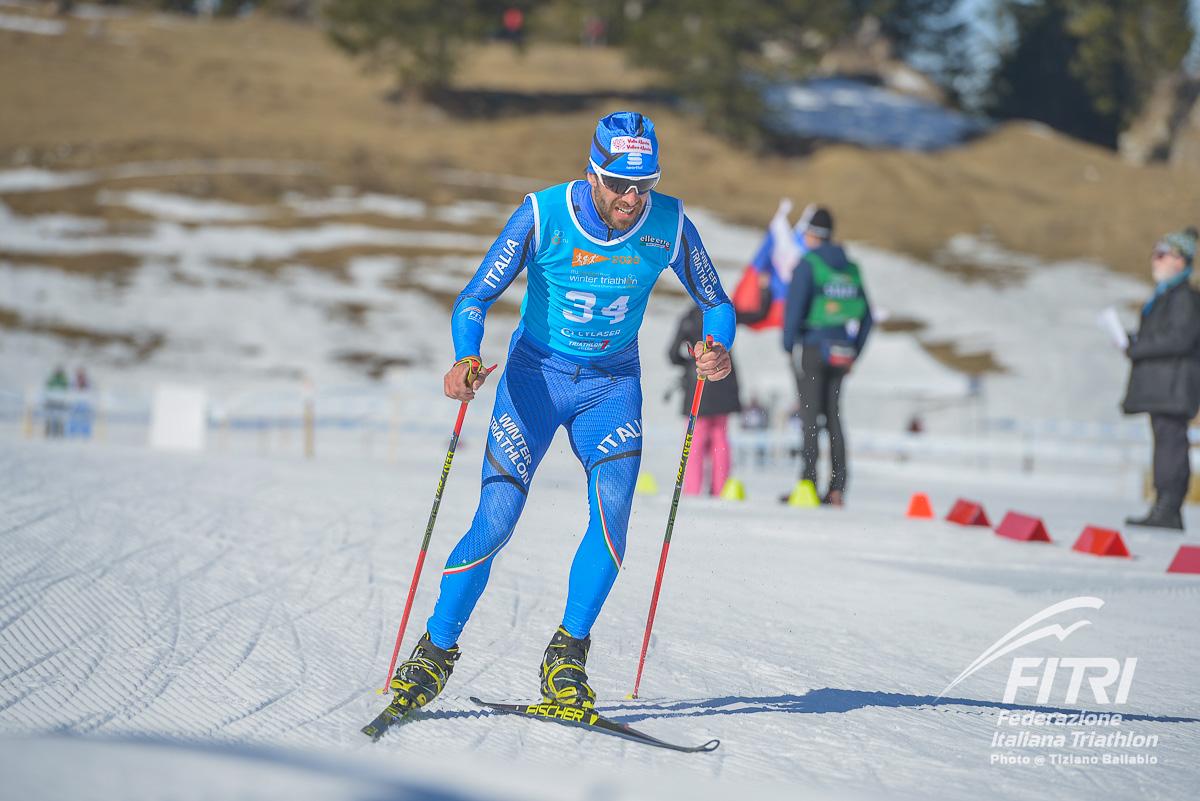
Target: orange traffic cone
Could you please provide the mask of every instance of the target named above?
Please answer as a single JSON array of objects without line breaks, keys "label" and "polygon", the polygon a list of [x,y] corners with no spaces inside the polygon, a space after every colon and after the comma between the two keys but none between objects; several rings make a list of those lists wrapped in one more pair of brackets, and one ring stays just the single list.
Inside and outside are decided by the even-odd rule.
[{"label": "orange traffic cone", "polygon": [[930,500],[927,494],[920,492],[912,494],[907,512],[907,517],[912,518],[932,519],[934,516]]}]

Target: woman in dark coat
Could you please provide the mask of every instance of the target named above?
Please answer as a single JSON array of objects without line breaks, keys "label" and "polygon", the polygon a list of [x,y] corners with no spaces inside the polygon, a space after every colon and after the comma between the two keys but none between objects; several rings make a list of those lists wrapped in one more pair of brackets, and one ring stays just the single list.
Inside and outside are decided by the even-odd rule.
[{"label": "woman in dark coat", "polygon": [[1190,482],[1188,426],[1200,407],[1200,295],[1189,284],[1197,243],[1196,229],[1169,234],[1157,243],[1152,260],[1152,274],[1156,284],[1155,292],[1143,308],[1139,329],[1126,351],[1132,363],[1128,388],[1122,406],[1126,414],[1149,413],[1154,441],[1153,469],[1156,500],[1148,514],[1140,518],[1127,518],[1127,524],[1177,530],[1183,530],[1181,510]]},{"label": "woman in dark coat", "polygon": [[[682,491],[686,494],[696,495],[702,492],[705,461],[711,461],[710,494],[719,495],[729,475],[731,463],[728,435],[728,418],[742,411],[735,363],[728,376],[720,382],[707,382],[701,401]],[[695,390],[694,362],[686,349],[703,339],[702,310],[693,306],[681,319],[668,353],[671,362],[683,368],[680,378],[683,398],[682,410],[683,416],[690,416]],[[737,312],[736,322],[740,324],[751,324],[765,320],[769,313],[772,299],[768,276],[764,272],[760,277],[760,301],[757,311]]]}]

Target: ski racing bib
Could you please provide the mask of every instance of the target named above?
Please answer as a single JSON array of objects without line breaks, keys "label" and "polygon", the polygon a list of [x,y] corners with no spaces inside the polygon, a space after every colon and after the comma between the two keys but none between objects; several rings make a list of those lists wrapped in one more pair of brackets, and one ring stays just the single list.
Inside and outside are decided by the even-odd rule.
[{"label": "ski racing bib", "polygon": [[608,243],[586,233],[579,224],[571,200],[572,182],[568,182],[530,194],[535,209],[536,253],[528,268],[528,288],[522,305],[523,325],[533,336],[559,353],[588,357],[621,350],[635,343],[650,293],[661,272],[671,264],[679,247],[684,218],[682,204],[675,198],[650,191],[644,213],[630,229]]}]

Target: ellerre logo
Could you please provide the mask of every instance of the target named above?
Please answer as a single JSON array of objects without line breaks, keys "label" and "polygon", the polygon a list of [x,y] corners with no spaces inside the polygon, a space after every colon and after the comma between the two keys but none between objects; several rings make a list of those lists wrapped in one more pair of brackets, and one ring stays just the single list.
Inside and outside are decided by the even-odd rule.
[{"label": "ellerre logo", "polygon": [[[1126,704],[1138,660],[1135,656],[1122,660],[1110,657],[1065,658],[1013,657],[1003,699],[1003,703],[1015,703],[1022,688],[1036,689],[1036,703],[1045,704],[1050,701],[1056,687],[1066,689],[1062,699],[1064,703],[1075,704],[1086,681],[1095,704]],[[1035,629],[1038,624],[1056,615],[1080,609],[1100,609],[1105,601],[1095,597],[1081,596],[1054,604],[1030,617],[995,642],[950,683],[938,697],[943,697],[960,682],[997,659],[1033,642],[1050,637],[1063,641],[1075,631],[1091,624],[1091,620],[1078,620],[1065,627],[1055,622]],[[1116,688],[1111,700],[1108,690],[1115,684]]]}]

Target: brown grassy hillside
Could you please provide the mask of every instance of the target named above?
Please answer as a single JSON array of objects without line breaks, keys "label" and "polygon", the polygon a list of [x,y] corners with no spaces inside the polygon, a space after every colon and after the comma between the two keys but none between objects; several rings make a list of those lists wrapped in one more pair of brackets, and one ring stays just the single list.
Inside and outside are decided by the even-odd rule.
[{"label": "brown grassy hillside", "polygon": [[[532,186],[579,174],[596,116],[634,103],[655,117],[664,146],[664,190],[748,224],[764,224],[782,195],[831,204],[847,237],[929,258],[956,233],[987,234],[1006,247],[1056,259],[1091,258],[1141,277],[1154,239],[1165,230],[1200,221],[1198,176],[1124,165],[1112,154],[1027,124],[1010,125],[964,147],[933,155],[828,147],[807,158],[760,157],[698,130],[688,117],[629,96],[650,87],[651,77],[626,67],[617,52],[559,47],[535,48],[522,59],[505,46],[487,46],[473,53],[445,107],[389,103],[387,76],[365,75],[312,28],[274,20],[201,21],[175,17],[141,15],[101,22],[71,19],[65,36],[47,37],[0,30],[0,164],[32,163],[55,168],[196,156],[287,158],[316,164],[320,182],[430,195],[448,191],[435,182],[431,168],[452,167],[530,177]],[[511,112],[490,118],[472,112],[481,106]],[[498,196],[515,201],[520,193],[510,188]]]}]

